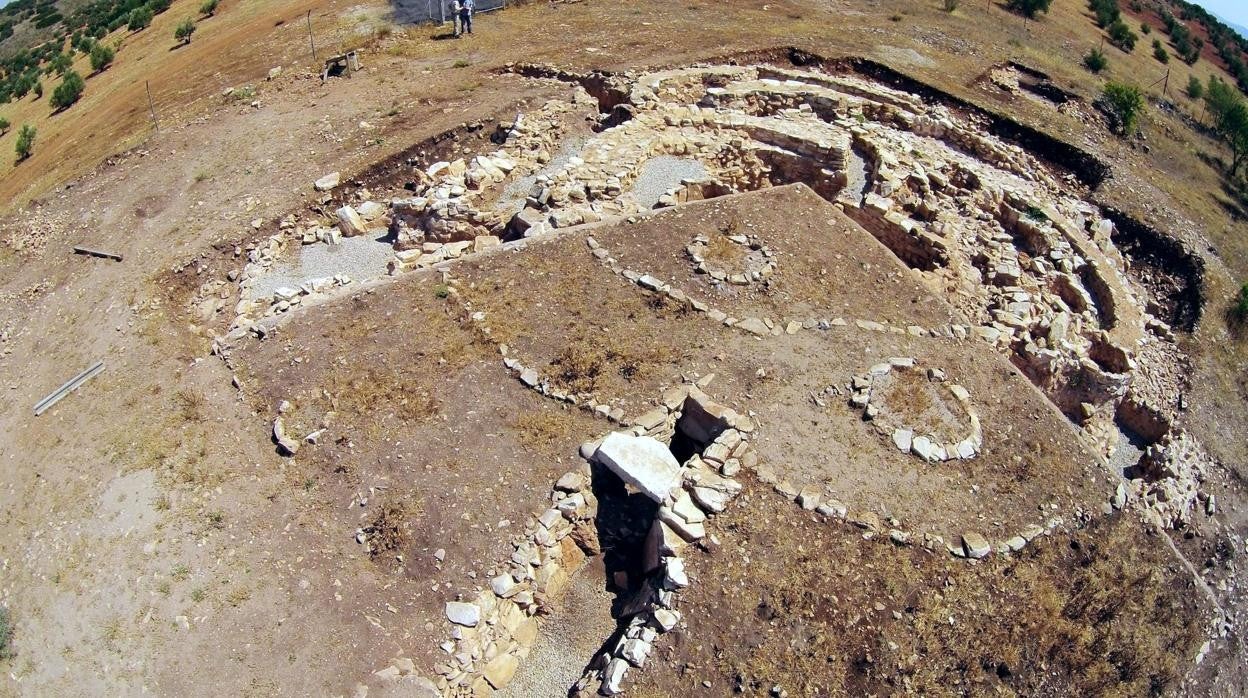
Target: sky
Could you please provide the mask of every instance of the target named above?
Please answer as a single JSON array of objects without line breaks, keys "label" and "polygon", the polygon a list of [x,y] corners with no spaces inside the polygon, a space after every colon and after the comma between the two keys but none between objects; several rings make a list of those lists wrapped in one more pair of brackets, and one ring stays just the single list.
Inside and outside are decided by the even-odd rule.
[{"label": "sky", "polygon": [[1224,19],[1244,27],[1248,27],[1248,3],[1243,0],[1195,0],[1195,2],[1213,13],[1218,15]]}]

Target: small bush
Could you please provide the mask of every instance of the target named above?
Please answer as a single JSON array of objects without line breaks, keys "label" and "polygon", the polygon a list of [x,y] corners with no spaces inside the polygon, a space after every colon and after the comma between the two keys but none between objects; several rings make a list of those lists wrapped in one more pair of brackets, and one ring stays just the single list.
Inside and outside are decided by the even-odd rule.
[{"label": "small bush", "polygon": [[101,43],[96,43],[92,48],[90,52],[90,59],[92,67],[95,72],[101,72],[111,65],[115,57],[115,52],[113,48]]},{"label": "small bush", "polygon": [[1237,319],[1241,322],[1248,321],[1248,283],[1244,283],[1241,288],[1233,311]]},{"label": "small bush", "polygon": [[1033,18],[1041,12],[1048,13],[1052,0],[1008,0],[1006,5],[1009,10],[1017,13],[1029,18]]},{"label": "small bush", "polygon": [[209,17],[214,16],[218,6],[218,0],[206,0],[200,5],[199,12],[202,16]]},{"label": "small bush", "polygon": [[79,100],[85,87],[85,83],[82,77],[75,71],[70,71],[54,91],[50,102],[52,107],[57,110],[62,110],[71,106]]},{"label": "small bush", "polygon": [[35,101],[43,97],[44,91],[42,83],[36,80],[32,89]]},{"label": "small bush", "polygon": [[194,20],[188,17],[178,24],[174,33],[175,38],[185,44],[190,42],[192,34],[196,31],[196,26]]},{"label": "small bush", "polygon": [[1169,54],[1162,44],[1160,40],[1155,39],[1153,43],[1153,54],[1154,58],[1164,64],[1169,63]]},{"label": "small bush", "polygon": [[1140,30],[1142,34],[1147,35],[1151,34],[1152,29],[1151,26],[1146,23],[1141,23]]},{"label": "small bush", "polygon": [[952,13],[957,9],[959,5],[959,0],[943,0],[943,8],[945,12]]},{"label": "small bush", "polygon": [[1191,76],[1186,89],[1187,95],[1194,100],[1198,100],[1204,95],[1204,85],[1200,79],[1195,76]]},{"label": "small bush", "polygon": [[1139,87],[1132,85],[1110,81],[1104,88],[1104,98],[1112,115],[1117,119],[1120,133],[1124,136],[1129,136],[1135,133],[1145,104],[1142,92]]},{"label": "small bush", "polygon": [[6,607],[0,607],[0,661],[8,660],[14,656],[12,648],[12,626],[9,612]]},{"label": "small bush", "polygon": [[1108,60],[1104,52],[1096,48],[1094,48],[1087,53],[1083,59],[1083,63],[1088,69],[1094,73],[1099,73],[1105,69],[1108,65]]},{"label": "small bush", "polygon": [[1116,46],[1125,52],[1132,52],[1138,40],[1138,35],[1134,32],[1123,22],[1120,20],[1109,26],[1108,33],[1111,42]]},{"label": "small bush", "polygon": [[1094,12],[1097,25],[1102,28],[1106,28],[1120,19],[1121,13],[1116,0],[1090,0],[1089,4],[1089,8]]},{"label": "small bush", "polygon": [[11,124],[6,118],[0,117],[0,135],[1,135],[7,132],[11,126]]},{"label": "small bush", "polygon": [[137,32],[151,25],[153,17],[153,12],[148,6],[142,6],[132,10],[127,19],[127,26],[130,31]]},{"label": "small bush", "polygon": [[30,157],[33,152],[36,135],[36,129],[32,126],[28,124],[24,124],[20,130],[17,139],[15,147],[18,163]]},{"label": "small bush", "polygon": [[465,68],[471,66],[470,62],[464,59],[458,59],[453,65],[454,68]]}]

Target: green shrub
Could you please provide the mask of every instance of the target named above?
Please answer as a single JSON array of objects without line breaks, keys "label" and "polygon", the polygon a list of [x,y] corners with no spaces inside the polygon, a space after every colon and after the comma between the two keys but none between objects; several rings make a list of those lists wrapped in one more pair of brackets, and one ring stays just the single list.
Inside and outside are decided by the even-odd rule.
[{"label": "green shrub", "polygon": [[1102,28],[1106,28],[1121,19],[1121,13],[1116,0],[1090,0],[1089,7],[1093,12],[1098,26]]},{"label": "green shrub", "polygon": [[1129,136],[1135,133],[1145,104],[1142,92],[1139,87],[1132,85],[1110,81],[1104,88],[1104,98],[1112,115],[1117,119],[1120,133],[1124,136]]},{"label": "green shrub", "polygon": [[958,8],[959,4],[959,0],[943,0],[943,9],[948,13],[952,13]]},{"label": "green shrub", "polygon": [[0,134],[6,133],[9,129],[11,125],[9,121],[6,118],[0,117]]},{"label": "green shrub", "polygon": [[72,57],[64,53],[57,53],[52,59],[49,64],[50,72],[53,71],[62,76],[66,74],[72,67]]},{"label": "green shrub", "polygon": [[1083,59],[1083,63],[1088,69],[1094,73],[1099,73],[1105,69],[1108,65],[1108,60],[1104,52],[1099,49],[1095,48],[1087,53]]},{"label": "green shrub", "polygon": [[113,48],[101,43],[96,43],[92,48],[90,52],[90,59],[92,67],[95,72],[101,72],[111,65],[115,57],[115,52]]},{"label": "green shrub", "polygon": [[44,91],[41,81],[36,81],[32,89],[33,94],[35,100],[42,99]]},{"label": "green shrub", "polygon": [[1194,100],[1200,99],[1204,93],[1204,84],[1195,76],[1190,76],[1186,91],[1189,97]]},{"label": "green shrub", "polygon": [[15,147],[18,163],[30,157],[33,152],[36,135],[36,129],[28,124],[24,124],[20,130],[17,139]]},{"label": "green shrub", "polygon": [[196,31],[196,26],[194,20],[188,17],[178,24],[174,33],[175,38],[185,44],[190,42],[192,34]]},{"label": "green shrub", "polygon": [[1242,322],[1248,320],[1248,283],[1244,283],[1241,288],[1236,301],[1233,311],[1237,319]]},{"label": "green shrub", "polygon": [[1151,26],[1146,23],[1141,23],[1140,28],[1141,33],[1145,35],[1150,35],[1152,30]]},{"label": "green shrub", "polygon": [[201,5],[199,9],[200,14],[206,17],[214,16],[218,6],[218,0],[205,0]]},{"label": "green shrub", "polygon": [[79,100],[85,87],[85,83],[82,77],[75,71],[70,71],[65,77],[61,84],[54,91],[50,102],[53,109],[62,110],[68,108]]},{"label": "green shrub", "polygon": [[14,655],[12,647],[12,625],[9,610],[5,607],[0,607],[0,662],[12,658]]},{"label": "green shrub", "polygon": [[1125,23],[1120,20],[1109,26],[1108,33],[1111,42],[1120,49],[1128,53],[1133,51],[1138,37]]},{"label": "green shrub", "polygon": [[1153,54],[1154,58],[1164,64],[1169,63],[1169,54],[1162,44],[1160,40],[1155,39],[1153,45]]},{"label": "green shrub", "polygon": [[1033,18],[1042,11],[1047,14],[1053,0],[1007,0],[1007,8],[1012,11],[1021,14],[1026,17]]},{"label": "green shrub", "polygon": [[151,9],[145,5],[132,10],[127,19],[127,26],[130,31],[136,32],[150,26],[154,15]]}]

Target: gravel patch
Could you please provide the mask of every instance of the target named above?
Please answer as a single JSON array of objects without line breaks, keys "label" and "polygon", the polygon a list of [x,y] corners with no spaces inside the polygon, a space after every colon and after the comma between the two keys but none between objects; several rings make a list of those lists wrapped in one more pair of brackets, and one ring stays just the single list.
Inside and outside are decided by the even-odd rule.
[{"label": "gravel patch", "polygon": [[585,668],[602,645],[617,630],[617,621],[610,615],[613,595],[605,589],[605,573],[600,557],[592,560],[573,576],[567,591],[559,601],[553,614],[542,621],[538,637],[530,654],[521,664],[513,682],[495,695],[499,698],[548,698],[567,695],[568,691],[582,675]]},{"label": "gravel patch", "polygon": [[644,209],[652,209],[661,196],[669,190],[680,185],[683,179],[698,179],[706,177],[708,173],[705,167],[696,160],[671,156],[659,156],[646,161],[635,181],[631,193]]},{"label": "gravel patch", "polygon": [[1109,457],[1109,463],[1112,471],[1129,476],[1144,454],[1144,450],[1147,446],[1146,442],[1137,434],[1118,423],[1119,437],[1117,446]]},{"label": "gravel patch", "polygon": [[870,185],[867,174],[867,164],[862,154],[856,148],[852,148],[846,153],[847,183],[844,190],[857,206],[861,206]]},{"label": "gravel patch", "polygon": [[385,275],[387,263],[393,256],[393,247],[387,240],[389,233],[383,229],[374,233],[343,239],[340,245],[319,244],[303,245],[292,254],[276,262],[267,274],[257,278],[251,292],[253,298],[270,296],[276,288],[286,286],[295,288],[312,279],[330,277],[336,274],[345,274],[354,282],[363,282]]},{"label": "gravel patch", "polygon": [[559,150],[553,155],[551,160],[540,170],[528,176],[520,178],[508,183],[499,199],[500,205],[504,205],[525,199],[530,193],[540,175],[551,175],[565,167],[572,157],[576,156],[583,148],[587,139],[582,136],[570,136],[561,145]]}]

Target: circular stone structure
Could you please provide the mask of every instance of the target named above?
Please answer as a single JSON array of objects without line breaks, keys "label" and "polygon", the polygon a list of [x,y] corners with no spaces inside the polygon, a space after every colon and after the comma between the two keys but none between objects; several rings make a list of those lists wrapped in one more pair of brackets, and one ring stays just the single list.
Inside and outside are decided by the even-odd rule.
[{"label": "circular stone structure", "polygon": [[743,286],[766,280],[776,269],[777,263],[773,252],[756,237],[718,231],[710,235],[697,235],[685,249],[688,258],[694,266],[695,273],[708,275],[713,283],[724,283]]},{"label": "circular stone structure", "polygon": [[946,381],[944,371],[936,368],[922,369],[912,357],[894,357],[869,369],[866,373],[853,378],[850,404],[862,409],[865,418],[884,438],[889,438],[898,449],[932,463],[974,458],[982,448],[982,431],[978,417],[971,405],[969,393],[963,386]]}]

